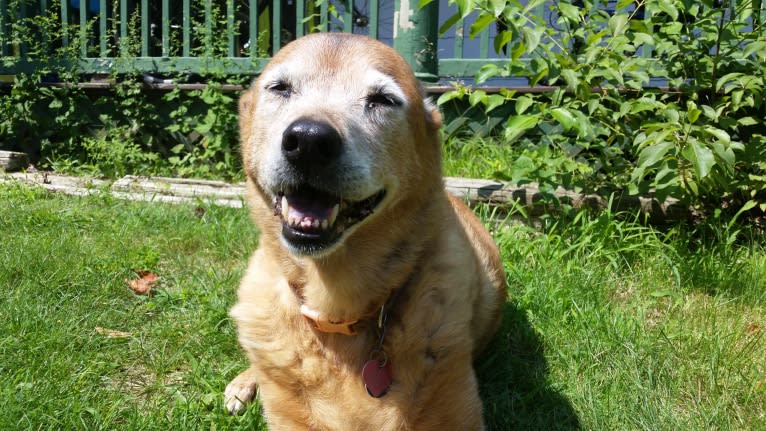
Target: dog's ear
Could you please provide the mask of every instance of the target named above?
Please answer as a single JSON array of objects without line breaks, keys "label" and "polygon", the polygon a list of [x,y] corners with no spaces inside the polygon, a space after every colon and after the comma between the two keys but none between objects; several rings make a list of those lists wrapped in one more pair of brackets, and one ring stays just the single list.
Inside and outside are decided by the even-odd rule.
[{"label": "dog's ear", "polygon": [[240,97],[238,105],[239,138],[240,148],[243,164],[246,168],[250,166],[251,151],[250,150],[250,141],[252,130],[253,114],[255,107],[255,87],[252,87],[245,91]]},{"label": "dog's ear", "polygon": [[439,110],[430,98],[424,98],[424,105],[426,120],[426,122],[432,130],[438,130],[442,125],[442,115]]},{"label": "dog's ear", "polygon": [[240,130],[240,143],[244,146],[249,138],[251,129],[252,115],[254,108],[254,91],[252,88],[245,91],[240,97],[238,105],[239,117],[238,115]]}]

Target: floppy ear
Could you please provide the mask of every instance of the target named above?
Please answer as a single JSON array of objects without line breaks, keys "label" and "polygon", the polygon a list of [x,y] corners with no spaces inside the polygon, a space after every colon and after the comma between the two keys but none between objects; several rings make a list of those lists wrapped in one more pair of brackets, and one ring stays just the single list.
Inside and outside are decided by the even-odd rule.
[{"label": "floppy ear", "polygon": [[238,115],[240,146],[241,154],[244,166],[250,166],[250,150],[249,145],[252,128],[253,114],[255,107],[255,93],[254,86],[251,86],[251,88],[245,91],[240,97],[238,105]]},{"label": "floppy ear", "polygon": [[438,130],[442,125],[442,116],[439,110],[430,98],[424,98],[424,105],[426,120],[426,122],[432,130]]},{"label": "floppy ear", "polygon": [[250,135],[250,129],[252,118],[252,113],[254,109],[254,90],[251,88],[244,92],[240,97],[238,105],[239,117],[240,139],[241,144],[245,145]]}]

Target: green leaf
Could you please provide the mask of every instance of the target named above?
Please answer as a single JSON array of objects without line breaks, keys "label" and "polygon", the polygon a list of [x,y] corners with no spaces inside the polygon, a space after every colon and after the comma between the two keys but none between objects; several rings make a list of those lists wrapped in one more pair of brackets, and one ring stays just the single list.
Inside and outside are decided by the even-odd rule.
[{"label": "green leaf", "polygon": [[697,178],[702,179],[708,176],[712,168],[716,164],[713,152],[708,148],[703,146],[696,140],[690,140],[682,151],[682,155],[692,164]]},{"label": "green leaf", "polygon": [[476,4],[476,0],[455,0],[455,4],[457,5],[460,15],[460,18],[464,18],[473,12],[475,4]]},{"label": "green leaf", "polygon": [[506,0],[490,0],[490,4],[492,5],[492,10],[494,14],[495,17],[499,17],[502,14],[505,9],[506,5]]},{"label": "green leaf", "polygon": [[704,116],[710,120],[715,121],[717,120],[718,116],[717,112],[711,107],[707,105],[703,105],[701,106]]},{"label": "green leaf", "polygon": [[457,23],[463,19],[458,11],[455,14],[451,16],[440,26],[438,31],[440,35],[444,35],[448,31]]},{"label": "green leaf", "polygon": [[762,61],[766,59],[766,41],[762,40],[758,40],[746,44],[742,54],[744,57],[748,57],[754,54]]},{"label": "green leaf", "polygon": [[488,96],[484,102],[486,106],[485,113],[488,113],[498,107],[505,103],[506,98],[498,94],[493,94]]},{"label": "green leaf", "polygon": [[497,65],[491,64],[485,64],[478,72],[475,77],[476,84],[481,84],[490,78],[497,76],[499,74],[500,70]]},{"label": "green leaf", "polygon": [[690,100],[687,104],[687,119],[689,120],[690,124],[695,124],[698,119],[700,115],[702,112],[701,110],[697,108],[695,103],[691,101]]},{"label": "green leaf", "polygon": [[526,53],[528,54],[534,51],[538,47],[544,28],[540,27],[530,27],[526,26],[522,28],[523,37],[526,47]]},{"label": "green leaf", "polygon": [[518,114],[523,114],[534,102],[534,98],[524,95],[526,96],[521,96],[516,99],[515,108],[515,112]]},{"label": "green leaf", "polygon": [[676,35],[680,34],[683,28],[683,24],[678,22],[673,22],[663,25],[660,29],[660,31],[668,35]]},{"label": "green leaf", "polygon": [[489,25],[495,22],[495,18],[493,15],[486,13],[481,13],[477,19],[471,24],[469,34],[471,38],[475,38],[479,34],[485,30]]},{"label": "green leaf", "polygon": [[725,165],[729,167],[733,167],[736,159],[734,152],[730,146],[726,146],[719,141],[717,141],[710,144],[714,152],[718,157],[719,161],[722,161]]},{"label": "green leaf", "polygon": [[[727,87],[726,91],[728,91],[735,87],[741,87],[742,83],[738,81],[745,76],[743,73],[737,72],[733,72],[724,75],[716,81],[715,90],[719,91],[725,86]],[[739,85],[729,87],[725,85],[733,81],[734,81]]]},{"label": "green leaf", "polygon": [[641,150],[638,157],[637,166],[643,169],[651,167],[661,160],[673,146],[673,142],[661,140],[653,145],[650,145]]},{"label": "green leaf", "polygon": [[511,116],[506,123],[505,128],[505,138],[509,143],[514,141],[525,133],[525,131],[535,127],[539,121],[539,115],[517,115],[515,116]]},{"label": "green leaf", "polygon": [[510,31],[501,31],[494,39],[494,48],[496,53],[500,54],[505,46],[513,40],[513,33]]},{"label": "green leaf", "polygon": [[458,99],[462,98],[463,94],[462,92],[456,91],[450,91],[441,95],[437,100],[437,105],[441,106],[449,101],[454,99]]},{"label": "green leaf", "polygon": [[[651,98],[642,97],[634,101],[627,101],[622,104],[627,104],[629,108],[629,112],[632,114],[636,114],[641,112],[654,110],[658,105],[657,101]],[[620,111],[623,111],[622,105]]]},{"label": "green leaf", "polygon": [[562,2],[558,2],[558,7],[561,15],[573,22],[578,22],[580,17],[581,9],[578,7],[568,3]]},{"label": "green leaf", "polygon": [[602,106],[600,100],[595,98],[590,100],[589,100],[587,105],[589,114],[592,115],[595,113],[598,108]]},{"label": "green leaf", "polygon": [[725,131],[711,126],[705,126],[704,131],[713,136],[723,143],[727,145],[731,143],[731,138],[729,134]]},{"label": "green leaf", "polygon": [[624,34],[627,26],[628,20],[628,16],[625,14],[616,14],[609,18],[608,25],[612,35],[616,36]]},{"label": "green leaf", "polygon": [[746,116],[748,117],[743,117],[737,120],[737,124],[744,126],[753,126],[759,124],[760,124],[755,118],[751,116]]},{"label": "green leaf", "polygon": [[574,116],[567,108],[554,108],[550,110],[551,114],[558,123],[561,124],[565,131],[572,129],[575,125],[576,120]]},{"label": "green leaf", "polygon": [[577,88],[580,83],[577,72],[571,69],[565,69],[561,71],[561,75],[566,83],[568,89],[573,91],[577,89]]},{"label": "green leaf", "polygon": [[673,21],[678,21],[678,10],[674,5],[672,0],[657,0],[657,5],[661,11],[665,12],[671,17]]},{"label": "green leaf", "polygon": [[469,97],[469,103],[471,106],[475,106],[480,103],[485,104],[486,104],[487,96],[486,92],[482,90],[476,90],[471,93]]},{"label": "green leaf", "polygon": [[653,37],[649,34],[640,32],[634,32],[629,34],[633,37],[633,42],[636,46],[643,45],[654,46],[654,41]]}]

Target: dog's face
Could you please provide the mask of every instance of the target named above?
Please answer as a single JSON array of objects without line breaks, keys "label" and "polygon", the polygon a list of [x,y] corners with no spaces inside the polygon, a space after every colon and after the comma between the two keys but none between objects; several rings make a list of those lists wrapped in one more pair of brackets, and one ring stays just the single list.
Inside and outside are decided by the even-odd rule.
[{"label": "dog's face", "polygon": [[440,119],[435,109],[423,101],[419,84],[402,58],[391,48],[363,37],[340,34],[317,34],[294,41],[279,52],[240,102],[240,127],[245,168],[267,205],[273,205],[276,216],[269,222],[281,224],[281,241],[292,254],[322,256],[329,254],[358,228],[416,192],[419,181],[441,175],[437,131]]}]

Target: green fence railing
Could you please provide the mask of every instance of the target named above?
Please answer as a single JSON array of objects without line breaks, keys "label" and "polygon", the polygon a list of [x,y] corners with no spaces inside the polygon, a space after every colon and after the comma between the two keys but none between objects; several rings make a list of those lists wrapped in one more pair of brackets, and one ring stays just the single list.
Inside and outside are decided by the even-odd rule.
[{"label": "green fence railing", "polygon": [[[291,40],[314,31],[341,31],[365,34],[388,43],[401,52],[422,79],[435,80],[441,77],[470,77],[487,63],[501,65],[508,62],[509,54],[493,50],[494,38],[502,31],[491,25],[474,39],[467,36],[476,19],[474,14],[456,22],[445,34],[438,34],[439,25],[456,13],[456,6],[445,0],[434,0],[424,8],[419,8],[420,0],[58,0],[0,0],[0,77],[48,68],[65,67],[83,74],[107,74],[132,72],[258,74],[275,50]],[[528,25],[546,25],[563,35],[568,29],[556,29],[558,2],[529,1],[519,3],[540,19]],[[617,8],[635,8],[647,2],[594,1],[587,13],[596,13],[600,7],[610,14]],[[764,14],[760,1],[751,1],[753,23],[762,22]],[[582,1],[572,0],[567,4],[584,6]],[[732,8],[740,2],[724,2]],[[641,55],[653,54],[646,49]],[[652,20],[648,13],[643,19]]]},{"label": "green fence railing", "polygon": [[135,72],[178,73],[207,73],[212,71],[230,74],[258,74],[275,50],[287,42],[310,32],[323,31],[341,31],[365,34],[391,44],[402,52],[422,78],[434,80],[438,77],[437,47],[438,43],[439,0],[419,10],[417,0],[199,0],[112,0],[0,0],[0,75],[27,73],[44,68],[64,67],[85,74],[105,74]]}]

